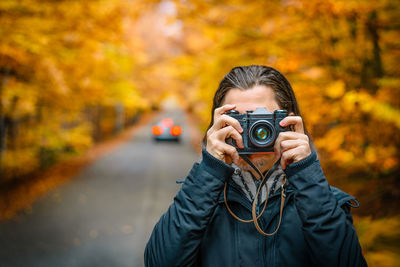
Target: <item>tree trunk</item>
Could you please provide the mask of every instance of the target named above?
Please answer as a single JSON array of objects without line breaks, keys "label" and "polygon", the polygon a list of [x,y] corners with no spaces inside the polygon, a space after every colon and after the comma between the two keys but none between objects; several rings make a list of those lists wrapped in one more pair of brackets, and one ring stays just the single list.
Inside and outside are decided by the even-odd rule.
[{"label": "tree trunk", "polygon": [[361,86],[373,92],[375,92],[378,88],[377,79],[383,77],[384,73],[381,56],[381,49],[379,44],[380,38],[378,31],[377,11],[373,11],[370,15],[367,22],[366,21],[367,32],[371,39],[373,49],[372,50],[372,55],[368,55],[364,60],[361,73]]},{"label": "tree trunk", "polygon": [[8,79],[9,71],[10,70],[6,69],[1,83],[0,84],[0,177],[4,177],[4,169],[3,162],[5,157],[6,147],[6,132],[7,130],[5,120],[5,116],[3,104],[3,88],[5,84],[6,84]]}]

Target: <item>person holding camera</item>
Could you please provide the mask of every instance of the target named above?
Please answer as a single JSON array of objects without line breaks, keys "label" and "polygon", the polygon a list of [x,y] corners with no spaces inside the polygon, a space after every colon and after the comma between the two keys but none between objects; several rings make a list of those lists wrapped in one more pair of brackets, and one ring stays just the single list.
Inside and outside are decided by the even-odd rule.
[{"label": "person holding camera", "polygon": [[222,80],[214,96],[211,122],[205,137],[201,163],[195,163],[169,208],[156,225],[145,249],[145,266],[152,266],[367,266],[349,210],[358,205],[355,198],[340,190],[329,185],[322,170],[309,134],[306,129],[291,85],[279,71],[265,66],[253,65],[233,68]]}]

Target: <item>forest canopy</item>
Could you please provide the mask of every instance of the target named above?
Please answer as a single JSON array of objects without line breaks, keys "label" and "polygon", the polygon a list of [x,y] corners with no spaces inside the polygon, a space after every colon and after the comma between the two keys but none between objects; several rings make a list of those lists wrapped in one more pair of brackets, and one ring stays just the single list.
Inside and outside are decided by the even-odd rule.
[{"label": "forest canopy", "polygon": [[164,97],[175,95],[188,113],[195,117],[199,128],[204,131],[210,120],[210,111],[213,95],[223,75],[235,66],[257,64],[272,66],[288,77],[299,101],[304,120],[312,136],[330,183],[358,197],[365,209],[355,212],[360,239],[371,265],[392,266],[399,262],[399,255],[389,249],[384,249],[386,244],[400,244],[399,212],[394,205],[400,201],[400,170],[399,165],[400,131],[400,5],[398,1],[314,0],[250,1],[238,0],[144,1],[103,0],[77,1],[1,0],[0,5],[0,169],[1,183],[27,176],[32,172],[43,169],[57,161],[85,151],[95,143],[109,137],[135,122],[140,115],[158,107]]}]

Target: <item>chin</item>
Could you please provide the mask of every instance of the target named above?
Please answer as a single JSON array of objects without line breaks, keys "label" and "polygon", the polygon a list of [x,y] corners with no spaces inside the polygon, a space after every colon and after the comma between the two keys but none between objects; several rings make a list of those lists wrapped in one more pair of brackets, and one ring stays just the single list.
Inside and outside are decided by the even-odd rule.
[{"label": "chin", "polygon": [[[274,159],[274,154],[272,153],[270,154],[253,154],[249,156],[249,158],[254,165],[262,172],[266,170],[271,164],[271,163]],[[236,164],[244,171],[253,171],[253,168],[245,161],[241,158],[239,160],[239,164]]]}]

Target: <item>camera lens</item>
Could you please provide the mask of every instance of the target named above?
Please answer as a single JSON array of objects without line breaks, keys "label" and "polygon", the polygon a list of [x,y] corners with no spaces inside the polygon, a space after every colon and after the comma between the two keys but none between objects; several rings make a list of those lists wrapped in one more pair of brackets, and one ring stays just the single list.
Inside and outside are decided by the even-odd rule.
[{"label": "camera lens", "polygon": [[254,146],[259,147],[265,147],[269,146],[274,143],[275,137],[275,130],[272,124],[269,122],[265,120],[261,120],[256,122],[252,125],[251,126],[249,130],[249,137],[250,141]]},{"label": "camera lens", "polygon": [[266,140],[269,134],[268,130],[263,126],[259,126],[261,127],[256,128],[254,132],[255,132],[255,136],[258,140],[262,141]]}]

